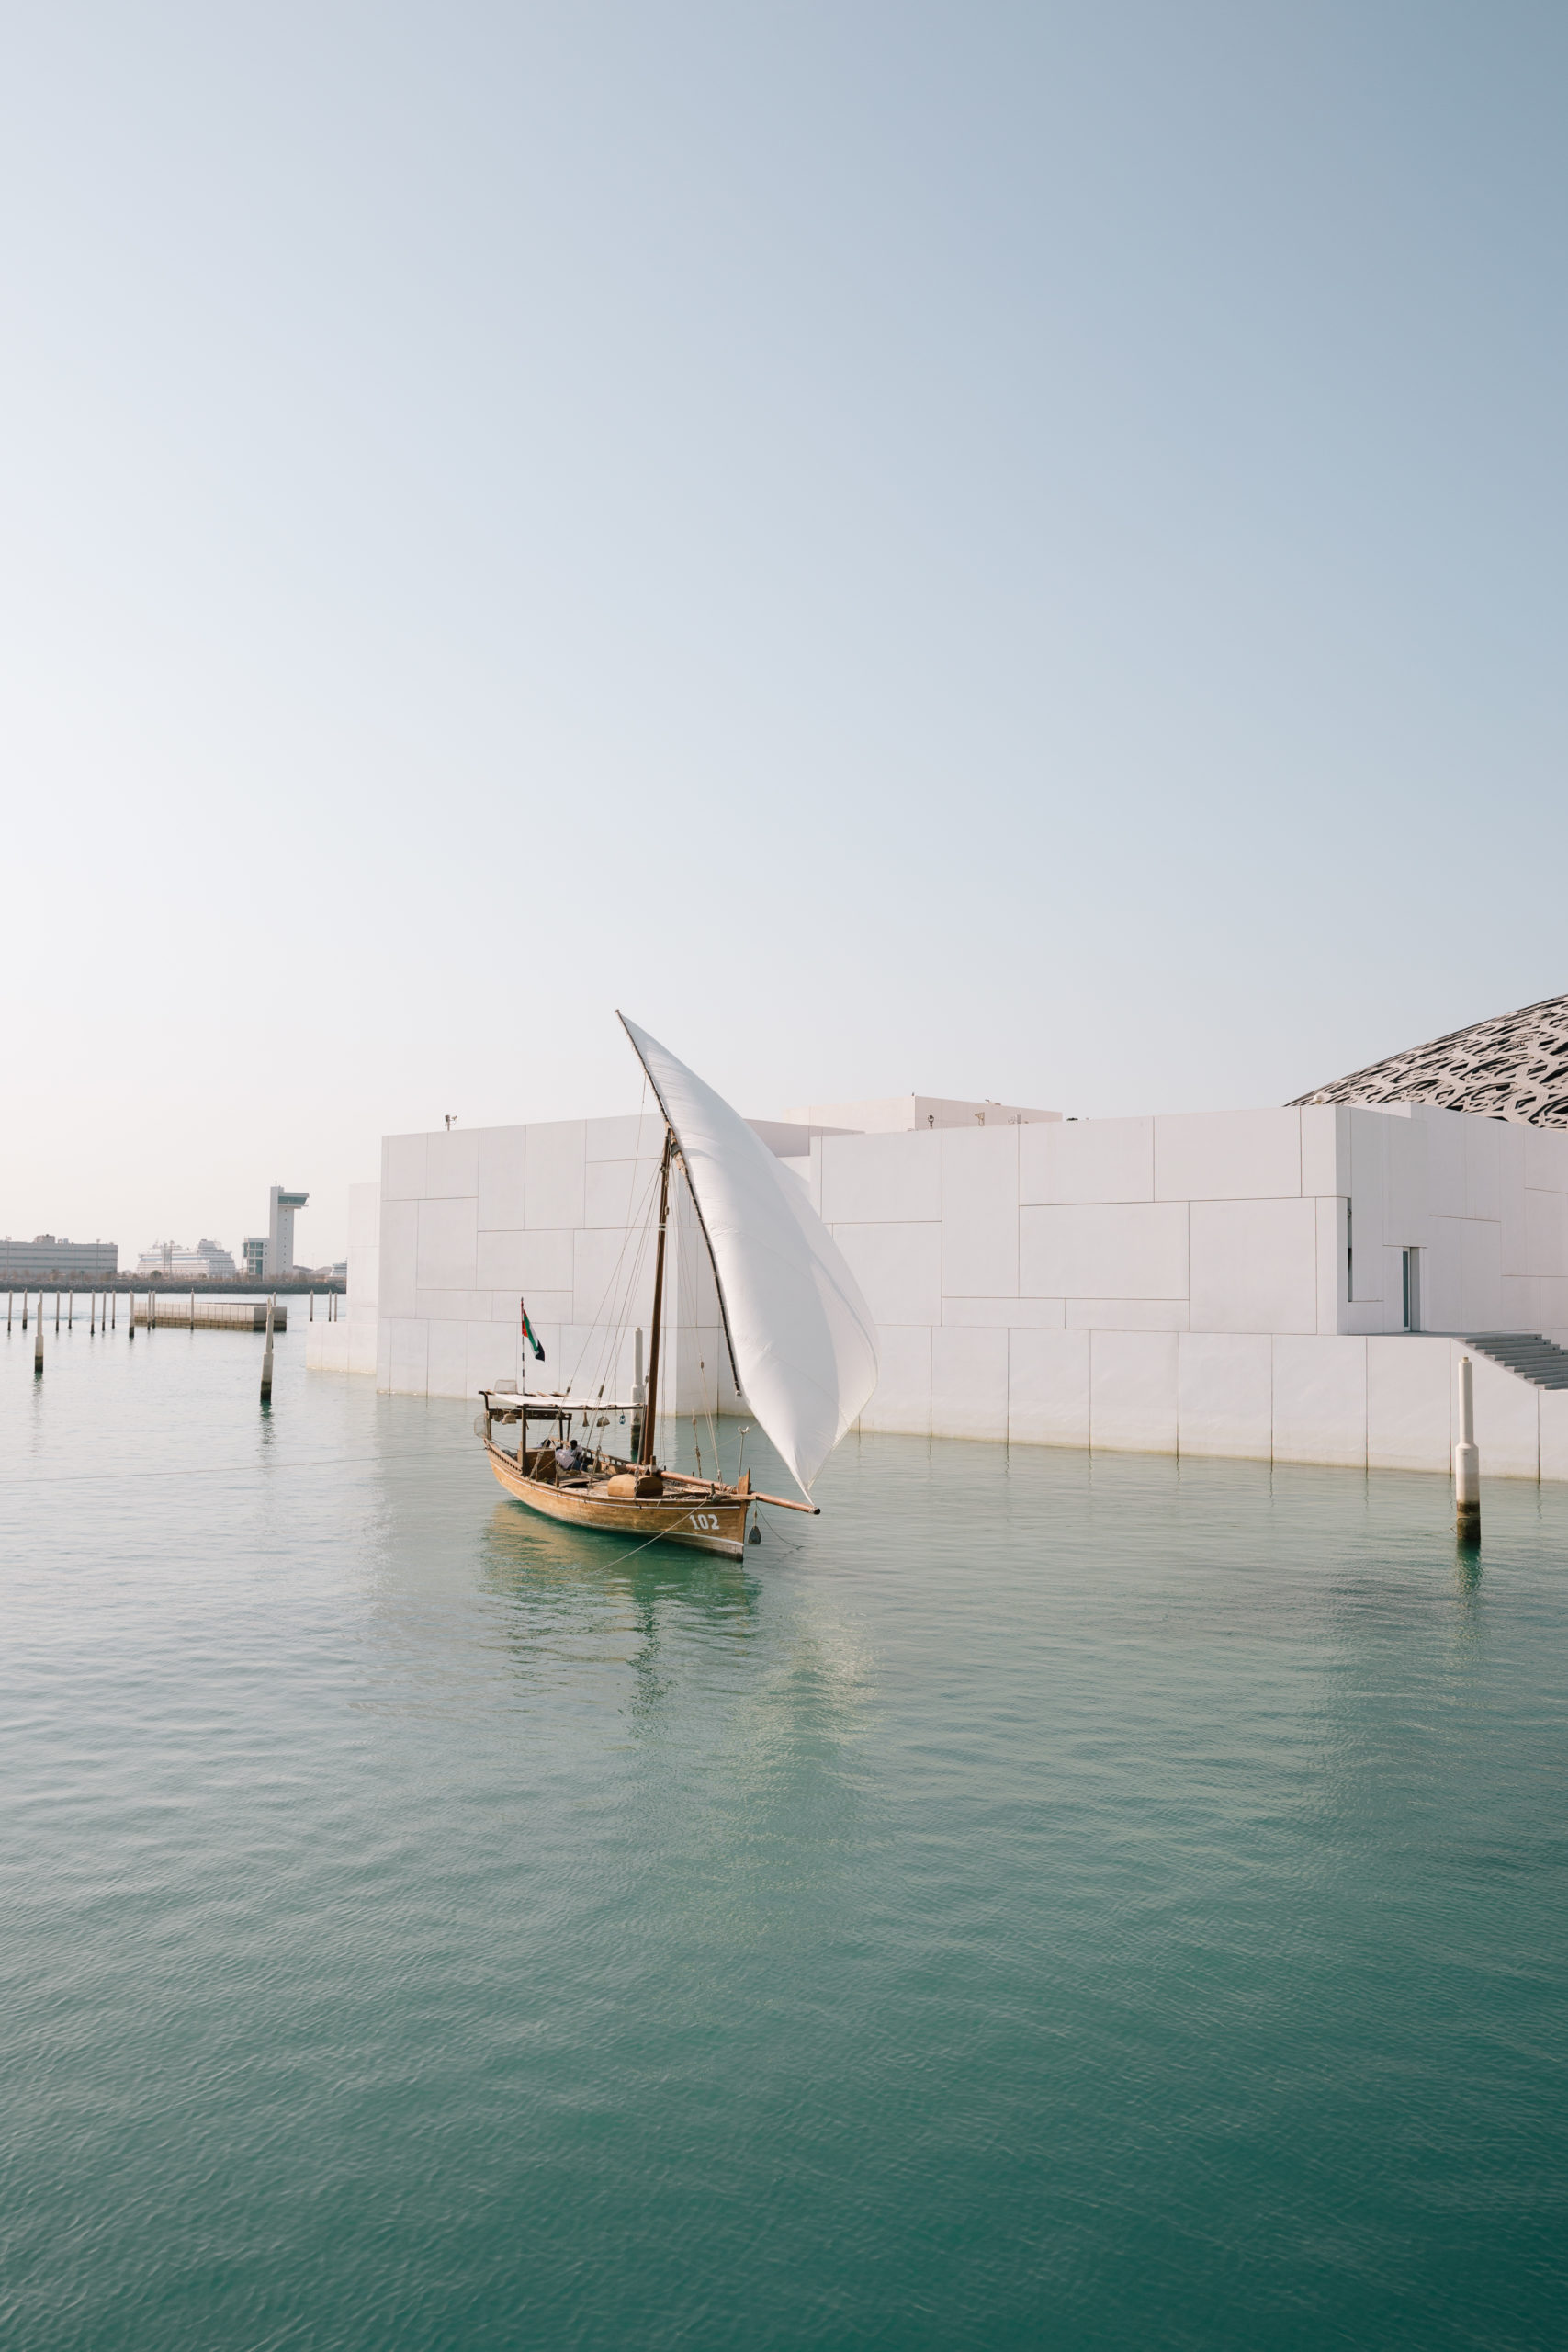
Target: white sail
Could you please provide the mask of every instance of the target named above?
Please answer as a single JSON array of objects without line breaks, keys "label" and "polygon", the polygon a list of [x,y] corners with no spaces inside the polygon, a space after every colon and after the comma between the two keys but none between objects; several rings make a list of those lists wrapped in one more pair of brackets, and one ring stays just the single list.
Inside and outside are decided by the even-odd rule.
[{"label": "white sail", "polygon": [[746,1400],[805,1493],[831,1451],[862,1409],[876,1384],[878,1365],[874,1320],[851,1270],[795,1179],[728,1103],[659,1043],[620,1015],[677,1142],[712,1255],[738,1379]]}]

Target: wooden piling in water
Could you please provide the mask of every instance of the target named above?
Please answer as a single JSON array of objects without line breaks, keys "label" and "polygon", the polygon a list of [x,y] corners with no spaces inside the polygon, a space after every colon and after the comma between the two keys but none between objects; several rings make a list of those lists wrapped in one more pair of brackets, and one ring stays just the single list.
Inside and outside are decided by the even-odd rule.
[{"label": "wooden piling in water", "polygon": [[34,1378],[41,1378],[43,1371],[43,1322],[42,1294],[40,1290],[35,1329]]},{"label": "wooden piling in water", "polygon": [[1459,1437],[1453,1453],[1456,1509],[1456,1531],[1461,1544],[1478,1544],[1480,1536],[1479,1453],[1474,1436],[1472,1363],[1469,1357],[1461,1357],[1457,1368]]},{"label": "wooden piling in water", "polygon": [[55,1295],[54,1328],[57,1335],[60,1329],[60,1295],[57,1288]]},{"label": "wooden piling in water", "polygon": [[265,1340],[261,1382],[260,1401],[270,1408],[273,1380],[274,1338],[274,1299],[269,1298],[268,1304]]}]

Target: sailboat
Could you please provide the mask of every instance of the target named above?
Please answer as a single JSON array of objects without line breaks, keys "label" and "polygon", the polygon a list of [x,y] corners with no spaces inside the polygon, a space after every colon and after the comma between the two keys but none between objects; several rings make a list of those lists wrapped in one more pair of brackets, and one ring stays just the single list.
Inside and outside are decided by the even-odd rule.
[{"label": "sailboat", "polygon": [[[523,1388],[480,1390],[484,1410],[476,1422],[491,1467],[507,1495],[548,1518],[649,1542],[660,1538],[737,1558],[760,1532],[750,1519],[757,1505],[817,1513],[811,1484],[873,1392],[879,1371],[874,1319],[847,1262],[808,1202],[805,1188],[727,1102],[647,1032],[618,1013],[663,1116],[648,1382],[625,1402]],[[683,1474],[660,1464],[658,1455],[660,1345],[668,1313],[666,1269],[671,1174],[682,1170],[716,1283],[724,1335],[738,1396],[772,1441],[799,1490],[799,1498],[761,1493],[743,1471],[731,1480]],[[618,1456],[595,1442],[618,1416],[628,1420],[629,1451]],[[515,1450],[496,1441],[497,1426],[516,1428]],[[586,1451],[570,1443],[576,1419],[585,1423]]]}]

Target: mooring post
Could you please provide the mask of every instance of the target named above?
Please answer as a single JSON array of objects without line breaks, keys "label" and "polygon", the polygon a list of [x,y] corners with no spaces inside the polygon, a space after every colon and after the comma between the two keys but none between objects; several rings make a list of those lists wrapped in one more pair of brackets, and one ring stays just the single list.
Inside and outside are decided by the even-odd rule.
[{"label": "mooring post", "polygon": [[95,1335],[96,1329],[96,1290],[90,1294],[90,1336]]},{"label": "mooring post", "polygon": [[265,1329],[265,1341],[261,1381],[260,1400],[265,1405],[270,1406],[273,1380],[275,1297],[269,1297]]},{"label": "mooring post", "polygon": [[14,1293],[8,1291],[7,1299],[7,1334],[10,1335],[12,1329],[12,1322]]},{"label": "mooring post", "polygon": [[118,1329],[118,1291],[110,1293],[111,1306],[110,1329]]},{"label": "mooring post", "polygon": [[57,1288],[55,1295],[54,1328],[57,1334],[60,1329],[60,1295]]},{"label": "mooring post", "polygon": [[44,1321],[42,1305],[42,1295],[40,1290],[38,1312],[35,1324],[34,1378],[41,1378],[43,1371],[43,1332]]},{"label": "mooring post", "polygon": [[130,1340],[133,1342],[135,1334],[135,1301],[134,1289],[128,1296],[128,1329]]},{"label": "mooring post", "polygon": [[73,1284],[69,1293],[67,1315],[67,1329],[73,1328],[73,1300],[74,1293]]},{"label": "mooring post", "polygon": [[1479,1454],[1474,1437],[1472,1361],[1466,1355],[1460,1359],[1457,1368],[1460,1437],[1454,1448],[1454,1471],[1457,1532],[1461,1540],[1475,1543],[1480,1537]]},{"label": "mooring post", "polygon": [[310,1301],[308,1321],[313,1322],[314,1293],[312,1288],[309,1295]]},{"label": "mooring post", "polygon": [[190,1328],[194,1331],[196,1325],[196,1294],[193,1287],[190,1293]]}]

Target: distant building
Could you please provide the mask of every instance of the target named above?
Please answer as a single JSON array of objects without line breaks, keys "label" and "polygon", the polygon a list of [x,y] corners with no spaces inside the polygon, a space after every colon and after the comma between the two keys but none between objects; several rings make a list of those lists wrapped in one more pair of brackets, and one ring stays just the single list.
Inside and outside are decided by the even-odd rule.
[{"label": "distant building", "polygon": [[293,1222],[295,1213],[308,1204],[308,1193],[290,1191],[275,1184],[270,1193],[269,1231],[265,1247],[264,1272],[265,1278],[276,1279],[288,1276],[295,1267]]},{"label": "distant building", "polygon": [[45,1233],[28,1242],[7,1238],[0,1240],[0,1276],[25,1281],[73,1280],[94,1277],[113,1278],[118,1272],[118,1244],[96,1242],[89,1244],[73,1243]]},{"label": "distant building", "polygon": [[267,1240],[265,1236],[244,1237],[242,1254],[242,1272],[246,1281],[261,1281],[265,1278]]},{"label": "distant building", "polygon": [[138,1275],[193,1280],[236,1279],[237,1271],[231,1253],[210,1239],[203,1238],[194,1250],[172,1241],[157,1243],[141,1254],[137,1269]]}]

